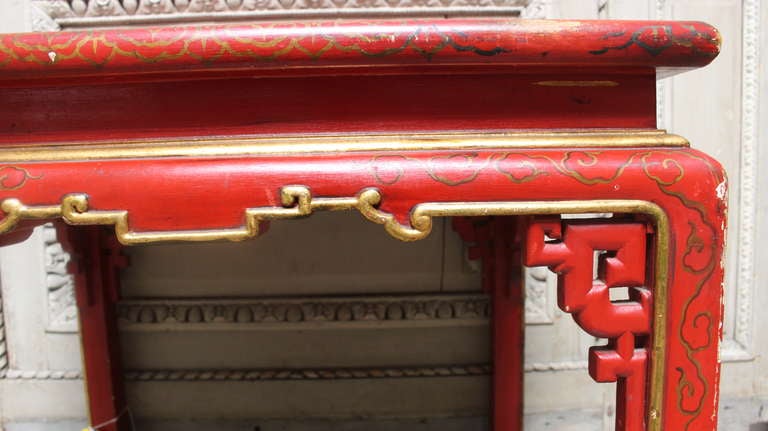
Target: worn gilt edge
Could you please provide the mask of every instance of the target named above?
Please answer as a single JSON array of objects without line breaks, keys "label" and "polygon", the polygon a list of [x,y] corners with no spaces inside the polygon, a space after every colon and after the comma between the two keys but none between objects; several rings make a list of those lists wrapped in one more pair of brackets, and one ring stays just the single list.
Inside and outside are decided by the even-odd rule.
[{"label": "worn gilt edge", "polygon": [[47,219],[61,217],[68,223],[78,225],[114,225],[118,240],[125,244],[135,244],[162,241],[204,241],[221,239],[242,240],[258,234],[259,222],[263,220],[292,218],[309,215],[316,210],[357,210],[369,220],[382,225],[390,235],[405,242],[425,238],[431,231],[433,217],[534,215],[553,215],[567,213],[619,213],[646,214],[652,219],[657,230],[654,283],[655,301],[653,327],[648,419],[649,431],[659,431],[662,423],[663,389],[665,366],[667,287],[669,272],[670,229],[667,215],[662,208],[652,202],[639,200],[535,201],[425,203],[416,205],[411,212],[410,226],[403,226],[391,215],[376,209],[381,200],[380,191],[371,188],[362,190],[356,197],[312,198],[309,187],[293,185],[281,189],[281,199],[284,207],[261,207],[246,210],[246,226],[239,229],[175,232],[133,232],[128,228],[128,211],[88,211],[88,197],[83,194],[71,194],[64,197],[61,205],[28,207],[16,199],[5,199],[0,206],[7,216],[0,224],[0,234],[10,230],[22,219]]},{"label": "worn gilt edge", "polygon": [[198,139],[157,141],[142,141],[89,144],[83,143],[66,143],[44,146],[29,146],[7,147],[0,149],[0,163],[91,160],[137,158],[248,156],[271,156],[370,151],[411,151],[504,149],[509,148],[596,148],[671,147],[688,147],[689,143],[685,138],[660,130],[564,131],[552,132],[532,132],[494,133],[473,135],[461,134],[427,134],[360,136],[326,136]]},{"label": "worn gilt edge", "polygon": [[485,323],[490,315],[490,305],[487,295],[477,294],[443,294],[439,295],[410,295],[388,296],[253,299],[231,300],[180,300],[176,299],[144,300],[121,300],[118,305],[118,317],[123,328],[148,327],[170,324],[179,329],[187,325],[225,325],[229,329],[231,324],[256,327],[272,324],[306,324],[339,323],[343,324],[368,323],[376,324],[405,322],[412,323],[438,321],[454,322],[470,320]]}]

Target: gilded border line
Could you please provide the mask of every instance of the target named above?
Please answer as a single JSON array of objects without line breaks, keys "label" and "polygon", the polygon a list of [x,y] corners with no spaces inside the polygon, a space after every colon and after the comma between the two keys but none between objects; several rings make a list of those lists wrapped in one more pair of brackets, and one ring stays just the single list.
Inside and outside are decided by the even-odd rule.
[{"label": "gilded border line", "polygon": [[281,155],[373,151],[405,151],[460,150],[512,148],[585,148],[688,147],[689,143],[685,138],[659,130],[628,129],[614,130],[540,132],[535,131],[523,132],[471,134],[462,133],[354,136],[261,137],[257,138],[227,137],[208,139],[104,142],[91,144],[74,142],[41,146],[12,146],[0,148],[0,163],[17,162],[21,160],[27,162],[182,157],[261,156],[277,156]]},{"label": "gilded border line", "polygon": [[393,215],[379,210],[377,206],[381,201],[381,193],[375,188],[364,189],[353,197],[313,198],[307,186],[292,185],[281,188],[281,207],[261,207],[246,209],[246,225],[237,229],[158,232],[134,232],[130,230],[127,211],[89,211],[87,194],[70,194],[65,196],[60,205],[27,207],[16,199],[5,199],[0,205],[7,217],[0,222],[0,234],[10,231],[20,220],[61,218],[72,225],[114,225],[118,240],[126,245],[166,241],[205,241],[225,239],[239,241],[258,235],[260,222],[268,220],[285,219],[306,216],[316,211],[357,210],[367,219],[383,226],[390,235],[403,241],[412,241],[424,238],[431,232],[434,217],[476,216],[547,215],[570,213],[617,213],[646,214],[655,223],[656,233],[654,289],[654,322],[651,346],[650,384],[647,415],[649,431],[661,431],[666,357],[666,315],[668,291],[670,232],[668,217],[662,208],[652,202],[640,200],[509,201],[505,202],[429,202],[416,205],[410,214],[410,226],[400,224]]}]

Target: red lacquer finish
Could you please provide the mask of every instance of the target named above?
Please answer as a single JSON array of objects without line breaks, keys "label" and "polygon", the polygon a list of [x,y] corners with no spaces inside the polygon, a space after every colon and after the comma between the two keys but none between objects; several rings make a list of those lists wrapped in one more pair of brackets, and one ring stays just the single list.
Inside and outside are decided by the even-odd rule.
[{"label": "red lacquer finish", "polygon": [[[721,309],[722,251],[725,201],[723,173],[715,162],[693,149],[612,149],[597,151],[526,149],[505,149],[464,152],[453,151],[393,153],[389,152],[215,159],[111,160],[84,162],[18,164],[32,176],[20,189],[0,193],[1,198],[13,196],[30,205],[59,204],[62,191],[84,193],[89,196],[89,210],[128,210],[130,229],[137,232],[242,227],[246,208],[282,207],[279,189],[288,184],[306,185],[315,197],[351,197],[373,186],[383,195],[379,210],[393,215],[400,224],[410,225],[410,210],[423,202],[466,202],[637,199],[653,202],[665,211],[671,224],[668,284],[666,377],[664,384],[664,429],[710,430],[715,427]],[[599,380],[619,379],[633,391],[637,390],[626,370],[642,360],[642,352],[627,354],[627,335],[648,334],[649,284],[644,275],[644,248],[638,238],[645,238],[646,224],[601,225],[568,226],[562,231],[551,225],[546,228],[565,242],[554,251],[528,249],[531,264],[557,265],[562,261],[570,261],[574,269],[566,273],[561,291],[561,306],[577,313],[577,321],[596,336],[616,337],[616,349],[592,351],[592,375]],[[593,286],[588,276],[591,272],[591,249],[615,250],[617,255],[606,260],[606,286],[644,286],[637,293],[637,303],[619,311],[606,301],[605,286]],[[542,238],[543,227],[529,241]]]},{"label": "red lacquer finish", "polygon": [[[641,431],[645,429],[645,418],[632,412],[645,411],[647,364],[647,341],[651,331],[652,296],[646,280],[646,260],[647,225],[640,223],[613,223],[601,225],[593,222],[586,224],[568,223],[564,226],[558,221],[538,221],[531,224],[528,231],[525,264],[532,266],[547,266],[559,274],[558,303],[562,310],[571,314],[582,329],[596,337],[609,339],[608,347],[591,347],[589,359],[590,374],[597,382],[620,382],[617,391],[616,431]],[[614,303],[610,297],[610,288],[628,287],[628,299]],[[607,251],[610,255],[601,255],[599,279],[593,280],[594,251]],[[560,241],[555,243],[545,243],[545,236]]]},{"label": "red lacquer finish", "polygon": [[589,21],[545,21],[510,19],[452,19],[448,20],[391,20],[294,22],[220,26],[165,27],[42,34],[9,35],[0,37],[0,79],[99,75],[144,74],[163,72],[185,72],[268,69],[370,66],[498,64],[521,66],[617,66],[689,68],[707,65],[719,52],[720,36],[712,26],[697,22]]},{"label": "red lacquer finish", "polygon": [[[0,37],[0,231],[7,232],[2,244],[23,239],[33,224],[60,217],[71,224],[117,224],[117,236],[126,243],[182,237],[189,240],[254,237],[263,222],[330,209],[356,209],[400,239],[415,240],[429,234],[431,216],[462,216],[455,225],[483,265],[484,287],[493,299],[493,430],[512,431],[521,429],[524,311],[520,264],[547,266],[559,273],[558,303],[586,332],[610,341],[589,351],[589,373],[596,381],[617,383],[617,429],[624,431],[713,431],[716,427],[719,374],[718,349],[722,325],[722,257],[725,223],[725,177],[716,161],[674,139],[647,132],[655,127],[655,72],[706,65],[718,53],[720,37],[710,25],[689,22],[533,21],[490,19],[452,20],[338,21],[13,35]],[[92,421],[95,425],[119,416],[125,409],[113,308],[117,295],[116,269],[121,263],[116,246],[97,227],[62,230],[79,262],[77,284]],[[372,146],[343,151],[335,146],[366,136],[384,134],[398,147]],[[560,219],[562,208],[614,214],[611,218]],[[601,251],[599,277],[593,281],[594,252]],[[629,292],[623,303],[610,299],[617,287]],[[126,431],[123,418],[104,429]]]},{"label": "red lacquer finish", "polygon": [[[83,84],[73,86],[0,89],[0,145],[33,145],[41,143],[146,138],[220,135],[370,133],[441,130],[445,131],[565,128],[655,128],[655,79],[652,72],[615,75],[610,73],[526,75],[457,69],[430,74],[362,75],[249,79],[244,78],[135,83],[116,85]],[[612,83],[606,86],[550,86],[543,83],[574,80]]]},{"label": "red lacquer finish", "polygon": [[76,296],[82,341],[82,352],[85,359],[84,372],[89,403],[91,424],[104,431],[128,430],[132,427],[130,414],[125,400],[115,306],[119,298],[119,282],[118,271],[126,266],[127,260],[120,252],[120,246],[112,235],[102,227],[98,226],[75,228],[57,222],[57,233],[63,247],[72,257],[69,270],[74,275]]},{"label": "red lacquer finish", "polygon": [[545,129],[558,128],[653,128],[655,124],[655,75],[708,64],[718,54],[720,41],[717,31],[704,23],[690,22],[591,21],[533,21],[513,19],[453,19],[449,20],[341,21],[103,30],[90,32],[2,35],[0,43],[0,145],[32,143],[212,135],[392,132],[400,131]]},{"label": "red lacquer finish", "polygon": [[492,297],[492,334],[493,342],[492,355],[494,366],[492,380],[492,425],[494,430],[517,431],[523,430],[524,362],[523,356],[525,335],[524,317],[525,309],[525,297],[522,279],[521,234],[520,219],[508,217],[458,217],[453,219],[453,226],[456,231],[469,246],[468,257],[473,260],[482,260],[482,289]]}]

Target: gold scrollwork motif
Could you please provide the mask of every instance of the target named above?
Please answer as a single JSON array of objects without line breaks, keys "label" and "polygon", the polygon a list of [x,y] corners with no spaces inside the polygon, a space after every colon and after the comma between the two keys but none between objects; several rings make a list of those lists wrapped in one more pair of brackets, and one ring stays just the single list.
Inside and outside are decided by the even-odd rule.
[{"label": "gold scrollwork motif", "polygon": [[0,190],[17,190],[21,188],[26,184],[28,180],[34,180],[41,179],[44,175],[35,176],[29,173],[26,169],[14,166],[4,166],[0,168]]}]

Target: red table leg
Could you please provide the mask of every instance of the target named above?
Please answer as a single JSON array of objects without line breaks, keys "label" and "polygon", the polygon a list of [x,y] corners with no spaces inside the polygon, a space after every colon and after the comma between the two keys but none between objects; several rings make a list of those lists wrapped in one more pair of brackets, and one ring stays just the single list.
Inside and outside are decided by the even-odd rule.
[{"label": "red table leg", "polygon": [[131,425],[124,393],[120,352],[115,307],[119,294],[119,280],[117,271],[126,265],[126,258],[120,254],[119,244],[112,233],[99,226],[71,227],[60,223],[57,227],[59,238],[65,248],[71,255],[70,271],[74,274],[77,305],[79,314],[85,381],[87,392],[91,427],[103,431],[129,430]]},{"label": "red table leg", "polygon": [[493,218],[454,218],[454,227],[466,241],[474,244],[469,250],[471,259],[481,259],[483,268],[483,289],[492,296],[493,377],[492,386],[492,427],[494,431],[519,431],[523,428],[524,324],[524,291],[521,274],[522,270],[518,224],[520,219],[509,217],[497,217]]}]

